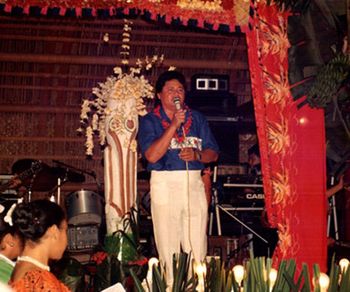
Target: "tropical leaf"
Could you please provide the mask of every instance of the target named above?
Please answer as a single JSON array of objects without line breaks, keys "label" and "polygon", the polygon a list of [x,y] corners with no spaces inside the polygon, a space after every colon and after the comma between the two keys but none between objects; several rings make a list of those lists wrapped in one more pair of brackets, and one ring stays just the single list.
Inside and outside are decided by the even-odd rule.
[{"label": "tropical leaf", "polygon": [[137,292],[145,292],[144,288],[142,286],[141,282],[138,278],[136,274],[133,269],[130,269],[130,274],[132,277],[134,282],[135,288]]}]

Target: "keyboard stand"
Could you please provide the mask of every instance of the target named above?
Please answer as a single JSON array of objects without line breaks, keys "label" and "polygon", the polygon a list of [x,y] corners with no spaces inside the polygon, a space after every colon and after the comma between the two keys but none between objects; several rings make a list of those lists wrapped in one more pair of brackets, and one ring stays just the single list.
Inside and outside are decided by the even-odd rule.
[{"label": "keyboard stand", "polygon": [[[235,220],[244,227],[256,236],[261,239],[264,243],[268,244],[268,241],[251,228],[242,221],[237,217],[228,211],[259,211],[264,209],[261,207],[256,207],[248,208],[250,207],[244,208],[245,207],[239,208],[233,207],[230,205],[219,205],[218,203],[217,208],[223,211],[228,215]],[[218,234],[221,235],[221,226],[220,219],[217,220],[218,226]]]},{"label": "keyboard stand", "polygon": [[208,230],[209,235],[212,235],[214,218],[214,211],[217,222],[218,226],[220,225],[220,229],[217,230],[219,236],[221,236],[221,229],[219,209],[217,207],[219,203],[218,202],[218,197],[217,178],[217,166],[215,166],[213,171],[213,175],[212,194],[212,198],[211,202],[212,202],[210,209],[209,224],[209,232]]},{"label": "keyboard stand", "polygon": [[[213,205],[212,211],[210,212],[209,229],[209,235],[212,235],[213,222],[214,218],[214,211],[215,215],[217,224],[217,232],[220,237],[222,234],[220,215],[220,210],[224,212],[229,216],[236,221],[266,244],[269,245],[269,242],[263,237],[242,221],[238,218],[231,212],[248,211],[262,211],[265,209],[262,207],[233,207],[232,205],[224,204],[219,204],[218,199],[217,176],[217,166],[215,166],[213,176],[213,195],[212,199]],[[248,188],[263,187],[263,184],[244,184],[224,183],[222,187],[244,187]],[[269,246],[268,248],[268,255],[269,253]]]},{"label": "keyboard stand", "polygon": [[[335,194],[333,194],[328,200],[329,205],[329,209],[327,219],[327,237],[330,237],[331,219],[332,214],[333,216],[334,230],[335,240],[338,241],[339,239],[338,223],[337,216],[337,210],[336,205]],[[334,182],[335,178],[333,175],[331,178],[331,186],[334,186]]]}]

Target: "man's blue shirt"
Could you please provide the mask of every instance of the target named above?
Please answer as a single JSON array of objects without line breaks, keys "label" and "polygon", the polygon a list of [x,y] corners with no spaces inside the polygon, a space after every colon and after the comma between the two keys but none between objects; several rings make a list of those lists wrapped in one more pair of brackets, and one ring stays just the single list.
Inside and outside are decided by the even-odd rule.
[{"label": "man's blue shirt", "polygon": [[[192,147],[200,149],[211,149],[219,153],[219,148],[206,119],[202,114],[197,111],[191,110],[192,116],[192,123],[186,138],[186,147]],[[150,112],[145,116],[140,119],[140,124],[138,136],[138,141],[140,146],[141,152],[143,156],[152,143],[162,135],[165,130],[162,125],[161,120],[154,112]],[[164,170],[186,170],[186,163],[179,158],[179,153],[182,146],[173,138],[172,142],[164,156],[155,163],[148,163],[147,170],[157,170],[159,171]],[[187,167],[191,170],[200,170],[204,168],[204,164],[198,161],[190,161]],[[161,117],[169,123],[170,121],[161,106],[160,111]],[[187,110],[186,116],[186,120],[188,119],[189,113]],[[181,129],[177,131],[182,131]]]}]

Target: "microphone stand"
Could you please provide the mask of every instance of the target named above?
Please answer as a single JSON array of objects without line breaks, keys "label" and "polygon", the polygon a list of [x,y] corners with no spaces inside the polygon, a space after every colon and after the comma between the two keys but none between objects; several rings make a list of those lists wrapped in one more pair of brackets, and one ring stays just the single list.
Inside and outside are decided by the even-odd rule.
[{"label": "microphone stand", "polygon": [[54,160],[52,160],[53,162],[54,163],[62,166],[68,169],[71,169],[87,175],[91,176],[94,180],[97,186],[97,190],[99,195],[101,195],[102,191],[101,183],[99,181],[95,172],[96,171],[89,171],[72,166],[67,164],[60,161]]},{"label": "microphone stand", "polygon": [[67,164],[56,160],[52,160],[53,162],[54,163],[62,166],[66,168],[78,171],[78,172],[86,174],[94,178],[95,180],[96,178],[96,173],[94,171],[90,171],[92,172],[83,169],[77,168],[73,166]]}]

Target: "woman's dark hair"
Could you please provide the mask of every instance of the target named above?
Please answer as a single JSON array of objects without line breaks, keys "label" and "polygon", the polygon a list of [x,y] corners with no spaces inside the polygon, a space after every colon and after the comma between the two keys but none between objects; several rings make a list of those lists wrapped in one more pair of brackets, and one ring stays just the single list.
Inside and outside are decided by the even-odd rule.
[{"label": "woman's dark hair", "polygon": [[177,71],[166,71],[159,76],[155,86],[156,90],[156,93],[160,93],[162,90],[166,82],[174,79],[180,82],[186,91],[186,80],[183,74]]},{"label": "woman's dark hair", "polygon": [[34,242],[38,242],[41,238],[51,226],[55,225],[59,227],[65,218],[65,214],[63,210],[59,205],[48,200],[36,200],[28,203],[20,204],[16,207],[12,215],[13,225],[14,225],[19,236],[25,241],[29,239]]},{"label": "woman's dark hair", "polygon": [[1,203],[1,204],[4,208],[3,212],[0,215],[0,242],[2,241],[6,234],[10,234],[13,235],[15,234],[15,230],[14,226],[10,226],[9,223],[5,222],[5,220],[4,219],[7,214],[8,211],[14,203],[15,202],[6,201],[4,202]]}]

